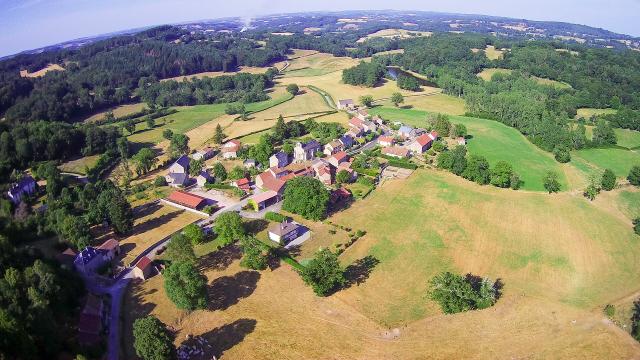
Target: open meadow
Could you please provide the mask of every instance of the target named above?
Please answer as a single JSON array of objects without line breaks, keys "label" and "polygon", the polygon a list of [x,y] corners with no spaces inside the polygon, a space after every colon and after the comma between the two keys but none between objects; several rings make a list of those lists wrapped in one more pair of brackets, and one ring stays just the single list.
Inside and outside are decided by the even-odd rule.
[{"label": "open meadow", "polygon": [[[501,73],[499,74],[509,75],[514,71],[510,69],[498,68],[487,68],[476,75],[486,81],[490,81],[494,74]],[[538,84],[550,86],[554,87],[558,89],[563,89],[572,88],[569,84],[562,82],[554,80],[533,76],[531,76]]]},{"label": "open meadow", "polygon": [[[200,359],[208,359],[213,355],[226,359],[311,359],[327,357],[346,359],[381,358],[422,359],[426,357],[451,358],[612,358],[632,358],[640,356],[640,346],[601,314],[601,306],[638,290],[640,253],[629,223],[607,209],[602,209],[579,196],[568,194],[548,195],[482,187],[442,171],[419,170],[407,179],[387,182],[366,199],[331,217],[332,222],[368,231],[366,235],[349,248],[341,257],[344,267],[366,257],[375,261],[361,281],[327,298],[317,298],[287,263],[262,273],[240,268],[238,249],[229,248],[203,256],[198,262],[207,279],[209,299],[208,309],[188,313],[177,309],[166,298],[161,275],[142,283],[133,283],[125,300],[125,336],[134,319],[151,313],[177,331],[175,345],[187,343],[186,335],[200,335],[212,345]],[[445,270],[501,278],[503,295],[493,308],[454,315],[442,315],[437,307],[424,297],[429,277]],[[304,244],[308,249],[341,241],[326,232]],[[125,357],[132,357],[130,335],[127,339]]]},{"label": "open meadow", "polygon": [[593,149],[585,149],[572,152],[572,155],[586,162],[590,165],[602,171],[607,168],[612,170],[618,177],[626,177],[633,166],[640,165],[640,153],[631,150],[618,148],[597,148]]},{"label": "open meadow", "polygon": [[104,119],[105,116],[108,111],[112,111],[115,118],[124,116],[138,112],[142,110],[148,106],[144,103],[134,103],[130,104],[121,105],[113,107],[108,110],[102,111],[94,114],[84,120],[84,122],[93,122]]},{"label": "open meadow", "polygon": [[432,32],[422,31],[414,31],[403,29],[383,29],[370,34],[357,40],[358,43],[361,43],[371,39],[378,38],[394,38],[405,39],[415,37],[427,37],[432,35]]},{"label": "open meadow", "polygon": [[[520,176],[523,182],[522,190],[544,191],[542,180],[544,173],[549,170],[556,171],[560,176],[560,181],[565,191],[569,185],[562,167],[554,160],[552,155],[536,147],[515,129],[495,121],[461,116],[450,116],[451,123],[463,123],[472,137],[468,142],[467,146],[469,153],[485,156],[492,165],[501,160],[509,162]],[[368,112],[379,115],[383,118],[392,121],[401,121],[412,126],[419,127],[425,127],[428,112],[420,110],[383,107],[375,107]]]}]

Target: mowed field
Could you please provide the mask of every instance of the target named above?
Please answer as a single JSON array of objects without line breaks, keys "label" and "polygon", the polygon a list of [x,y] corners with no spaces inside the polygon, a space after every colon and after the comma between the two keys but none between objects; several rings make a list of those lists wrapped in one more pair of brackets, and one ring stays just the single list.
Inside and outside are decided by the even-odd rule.
[{"label": "mowed field", "polygon": [[357,65],[361,60],[348,57],[336,57],[330,54],[324,53],[305,51],[299,50],[290,56],[291,60],[289,60],[290,64],[284,72],[284,77],[302,77],[317,76],[339,71]]},{"label": "mowed field", "polygon": [[[628,129],[614,128],[614,132],[616,136],[617,141],[617,145],[628,149],[632,149],[640,147],[640,131],[630,130]],[[593,131],[594,126],[590,126],[586,125],[585,128],[586,132],[585,132],[588,139],[592,139]]]},{"label": "mowed field", "polygon": [[413,31],[402,29],[383,29],[370,34],[357,40],[358,44],[364,42],[370,39],[379,38],[400,38],[402,39],[416,37],[427,37],[432,35],[432,32],[420,31]]},{"label": "mowed field", "polygon": [[[569,187],[568,180],[562,167],[553,159],[552,155],[545,152],[532,144],[521,134],[517,130],[495,121],[459,116],[450,116],[451,123],[463,123],[467,128],[469,133],[472,137],[468,142],[467,146],[469,153],[485,156],[492,166],[500,160],[508,161],[523,180],[522,190],[544,191],[542,178],[546,171],[551,170],[556,171],[560,176],[560,181],[564,191]],[[420,110],[391,108],[385,107],[376,107],[368,111],[391,121],[401,121],[412,126],[421,127],[426,126],[427,112]]]},{"label": "mowed field", "polygon": [[94,166],[97,162],[100,156],[101,155],[91,155],[74,160],[68,161],[62,164],[58,167],[62,172],[66,172],[80,174],[86,174],[86,169]]},{"label": "mowed field", "polygon": [[585,149],[572,152],[572,155],[586,162],[601,171],[608,168],[612,170],[619,177],[626,177],[633,166],[640,165],[640,154],[636,151],[626,149],[614,148],[599,148],[595,149]]},{"label": "mowed field", "polygon": [[[116,118],[135,113],[141,111],[148,106],[144,103],[135,103],[131,104],[120,105],[110,109],[113,113]],[[84,122],[94,122],[98,120],[102,120],[105,116],[108,111],[103,111],[92,115],[84,120]]]},{"label": "mowed field", "polygon": [[593,116],[608,114],[613,114],[617,112],[617,110],[613,109],[608,109],[588,108],[579,108],[578,110],[577,108],[577,113],[576,118],[578,118],[583,117],[588,119],[589,118]]},{"label": "mowed field", "polygon": [[[507,75],[512,73],[514,71],[510,69],[498,68],[487,68],[476,75],[486,81],[491,81],[492,76],[498,73]],[[564,89],[571,88],[569,84],[562,82],[554,80],[532,76],[530,77],[540,84],[550,86],[560,89]]]},{"label": "mowed field", "polygon": [[[609,212],[571,194],[547,195],[482,187],[441,171],[419,170],[407,180],[387,182],[370,196],[331,218],[333,222],[368,231],[366,236],[360,239],[340,257],[345,267],[367,256],[374,257],[377,263],[365,281],[326,298],[317,298],[287,264],[261,272],[249,271],[238,266],[239,254],[231,250],[210,254],[200,259],[200,266],[207,278],[210,308],[189,313],[178,310],[167,300],[160,275],[144,283],[134,283],[125,302],[125,336],[134,319],[152,313],[177,331],[175,344],[192,343],[185,339],[187,335],[203,336],[212,345],[200,359],[209,359],[213,355],[226,359],[306,359],[329,358],[341,359],[510,358],[632,358],[640,356],[640,346],[621,330],[603,318],[600,305],[638,290],[640,251],[629,224]],[[503,297],[490,309],[446,316],[424,296],[428,279],[444,270],[500,278],[504,284]],[[127,358],[132,354],[129,340]]]}]

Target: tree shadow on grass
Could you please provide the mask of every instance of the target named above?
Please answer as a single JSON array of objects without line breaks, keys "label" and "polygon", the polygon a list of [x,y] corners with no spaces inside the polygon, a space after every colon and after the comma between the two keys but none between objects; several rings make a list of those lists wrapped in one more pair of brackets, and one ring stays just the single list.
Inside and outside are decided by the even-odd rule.
[{"label": "tree shadow on grass", "polygon": [[160,209],[162,206],[157,202],[151,202],[153,203],[149,203],[142,205],[138,206],[133,209],[133,213],[135,217],[140,218],[144,217],[153,213]]},{"label": "tree shadow on grass", "polygon": [[187,352],[191,351],[195,354],[187,356],[190,359],[218,359],[227,351],[243,341],[245,337],[254,331],[257,323],[257,321],[253,319],[242,318],[230,323],[214,329],[199,336],[192,337],[182,343],[178,349],[179,354],[183,351]]},{"label": "tree shadow on grass", "polygon": [[239,260],[242,256],[241,248],[236,244],[230,244],[208,254],[202,257],[199,262],[199,267],[201,271],[208,270],[224,270],[228,268],[235,260]]},{"label": "tree shadow on grass", "polygon": [[264,230],[268,227],[269,223],[269,222],[263,219],[253,219],[249,221],[247,221],[244,225],[244,226],[247,232],[255,235],[256,234]]},{"label": "tree shadow on grass", "polygon": [[224,310],[233,305],[237,304],[240,300],[249,296],[254,292],[261,275],[256,271],[241,271],[232,276],[225,276],[215,279],[208,288],[209,310]]},{"label": "tree shadow on grass", "polygon": [[[474,290],[478,291],[484,279],[483,277],[469,273],[465,275],[465,278],[470,285],[471,285]],[[495,280],[492,286],[495,292],[495,299],[498,300],[502,295],[502,290],[504,287],[504,282],[499,278]]]},{"label": "tree shadow on grass", "polygon": [[163,225],[175,218],[179,215],[185,211],[180,209],[180,211],[176,211],[161,215],[134,226],[134,228],[131,235],[137,235],[158,227]]},{"label": "tree shadow on grass", "polygon": [[344,273],[346,282],[343,288],[345,289],[350,287],[354,285],[358,286],[363,283],[368,279],[370,275],[373,270],[380,262],[377,258],[371,255],[365,257],[357,260],[346,268]]}]

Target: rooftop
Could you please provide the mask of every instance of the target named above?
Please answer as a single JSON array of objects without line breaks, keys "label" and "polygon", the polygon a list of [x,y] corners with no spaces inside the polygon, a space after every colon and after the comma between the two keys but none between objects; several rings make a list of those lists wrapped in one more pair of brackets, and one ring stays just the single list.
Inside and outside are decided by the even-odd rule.
[{"label": "rooftop", "polygon": [[143,256],[136,264],[135,267],[141,270],[144,270],[150,266],[152,262],[147,256]]},{"label": "rooftop", "polygon": [[118,247],[119,246],[119,242],[112,238],[111,238],[102,243],[98,248],[98,249],[105,250],[112,250]]},{"label": "rooftop", "polygon": [[296,223],[285,221],[285,222],[274,224],[273,225],[269,227],[269,233],[272,233],[279,236],[283,236],[289,233],[298,229],[299,225]]},{"label": "rooftop", "polygon": [[200,206],[201,204],[207,200],[203,197],[193,194],[181,191],[173,191],[166,200],[194,209]]},{"label": "rooftop", "polygon": [[261,203],[271,199],[278,196],[278,192],[271,190],[258,194],[250,198],[257,203]]}]

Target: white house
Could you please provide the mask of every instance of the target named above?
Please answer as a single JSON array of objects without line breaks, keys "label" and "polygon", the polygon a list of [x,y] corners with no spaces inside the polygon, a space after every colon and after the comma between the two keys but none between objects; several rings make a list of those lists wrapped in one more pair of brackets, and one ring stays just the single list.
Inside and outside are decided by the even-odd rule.
[{"label": "white house", "polygon": [[289,221],[285,220],[284,222],[277,224],[272,225],[269,229],[268,233],[270,240],[285,245],[290,242],[296,239],[300,234],[301,227],[296,223]]},{"label": "white house", "polygon": [[241,148],[241,142],[237,140],[234,139],[229,141],[222,145],[222,152],[223,158],[228,159],[237,157],[237,153]]},{"label": "white house", "polygon": [[199,188],[200,187],[204,187],[205,185],[206,184],[212,180],[212,178],[208,171],[204,170],[200,172],[196,178],[196,182]]},{"label": "white house", "polygon": [[282,151],[279,151],[271,156],[269,159],[269,166],[272,167],[284,167],[288,165],[289,163],[289,159],[288,154]]},{"label": "white house", "polygon": [[215,153],[215,149],[211,147],[206,147],[204,148],[199,150],[194,153],[191,157],[195,160],[205,160],[209,159],[213,157]]},{"label": "white house", "polygon": [[326,156],[331,156],[331,155],[341,151],[344,149],[343,143],[338,140],[334,140],[334,141],[327,143],[324,147],[324,151],[323,151]]},{"label": "white house", "polygon": [[321,147],[320,143],[316,140],[312,140],[304,144],[300,142],[297,143],[294,149],[294,161],[297,162],[309,161],[315,158],[315,153],[319,151]]},{"label": "white house", "polygon": [[338,101],[338,109],[343,110],[351,110],[355,108],[355,104],[353,100],[351,99],[344,99]]},{"label": "white house", "polygon": [[169,168],[169,173],[165,177],[166,181],[172,186],[183,186],[187,184],[189,180],[189,175],[188,177],[189,169],[189,165],[190,161],[188,156],[183,155],[174,162]]}]

